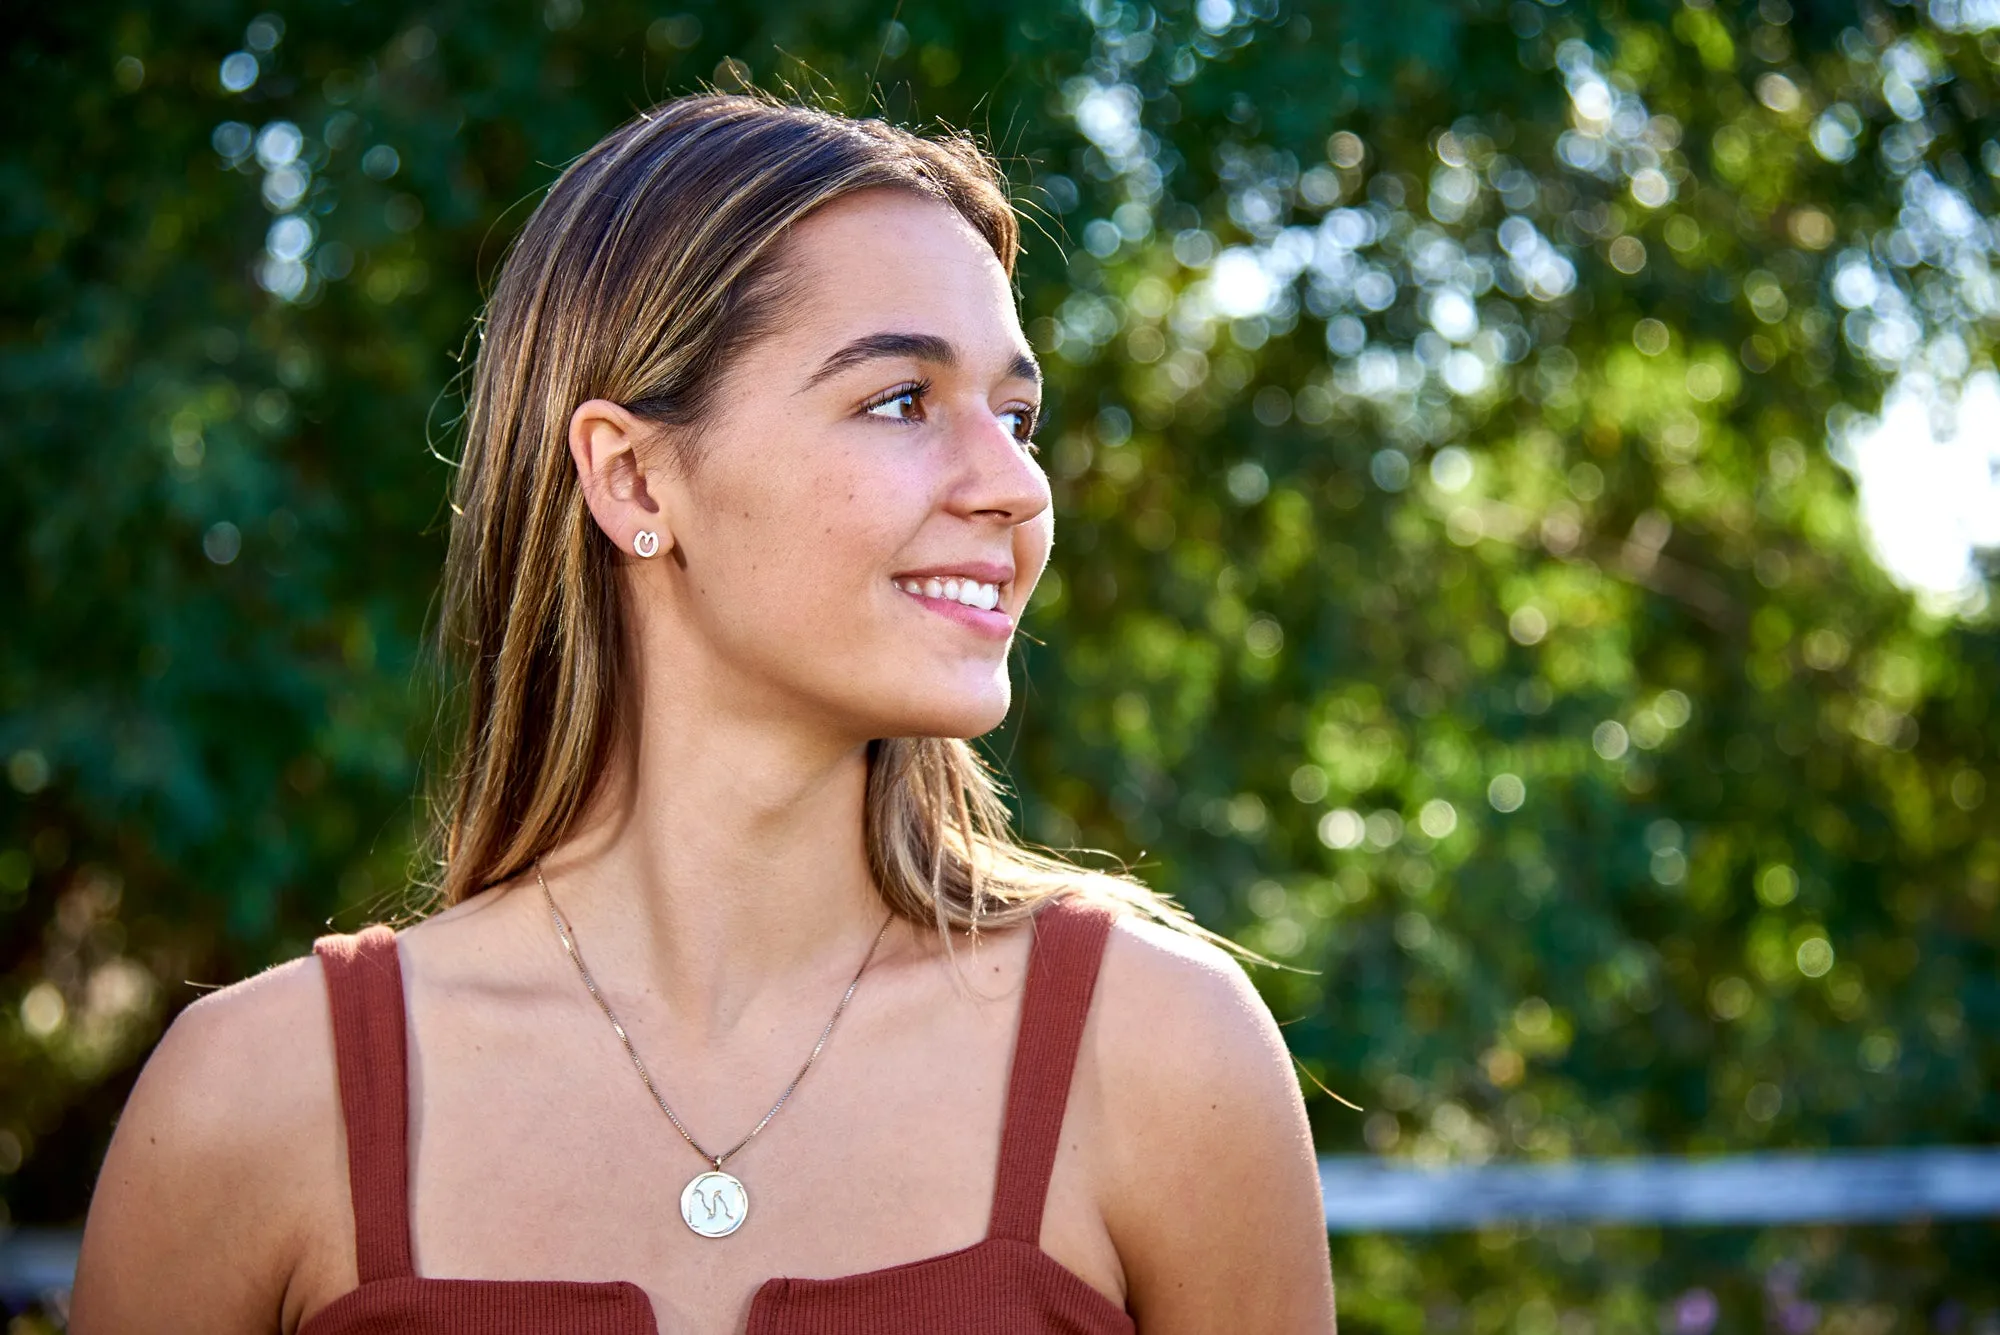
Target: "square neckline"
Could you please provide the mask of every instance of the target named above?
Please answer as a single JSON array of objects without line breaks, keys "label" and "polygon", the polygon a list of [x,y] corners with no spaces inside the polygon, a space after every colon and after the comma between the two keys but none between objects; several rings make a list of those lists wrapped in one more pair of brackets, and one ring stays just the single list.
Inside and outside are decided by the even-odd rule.
[{"label": "square neckline", "polygon": [[[1032,936],[1007,1090],[992,1211],[986,1235],[968,1245],[863,1271],[828,1277],[781,1275],[767,1277],[753,1290],[743,1335],[757,1335],[795,1300],[886,1281],[931,1268],[975,1264],[980,1256],[1019,1249],[1023,1260],[1124,1330],[1134,1330],[1128,1310],[1039,1246],[1040,1223],[1082,1031],[1114,912],[1067,894],[1051,899],[1030,917]],[[313,945],[325,968],[333,1017],[356,1227],[357,1283],[301,1321],[294,1335],[309,1335],[387,1286],[416,1290],[605,1297],[631,1302],[644,1318],[644,1335],[666,1335],[649,1291],[635,1281],[552,1278],[502,1279],[418,1275],[409,1243],[407,1013],[404,1005],[399,944],[394,929],[378,923],[355,933],[324,936]],[[399,1169],[395,1179],[369,1182],[368,1168]],[[384,1065],[402,1078],[387,1080]]]},{"label": "square neckline", "polygon": [[[924,1268],[968,1260],[975,1254],[990,1248],[1021,1248],[1032,1254],[1025,1258],[1030,1265],[1052,1269],[1057,1282],[1100,1305],[1105,1315],[1115,1320],[1129,1320],[1129,1311],[1036,1244],[989,1235],[966,1246],[865,1271],[829,1277],[777,1275],[765,1278],[753,1291],[743,1335],[754,1335],[776,1314],[768,1310],[792,1298],[795,1287],[805,1296],[821,1290],[816,1286],[858,1286]],[[359,1283],[320,1308],[298,1326],[294,1335],[311,1335],[316,1326],[384,1286],[429,1287],[474,1287],[482,1290],[558,1295],[597,1293],[629,1299],[645,1317],[647,1335],[667,1335],[649,1291],[633,1280],[584,1280],[560,1278],[496,1279],[411,1274]]]}]

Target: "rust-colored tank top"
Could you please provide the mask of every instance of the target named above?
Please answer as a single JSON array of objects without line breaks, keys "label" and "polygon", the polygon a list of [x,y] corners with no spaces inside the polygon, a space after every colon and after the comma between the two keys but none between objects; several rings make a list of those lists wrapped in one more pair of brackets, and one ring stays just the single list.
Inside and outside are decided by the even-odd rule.
[{"label": "rust-colored tank top", "polygon": [[[988,1235],[969,1247],[869,1272],[833,1278],[771,1278],[754,1295],[745,1335],[1134,1335],[1130,1315],[1039,1247],[1039,1232],[1078,1047],[1114,910],[1065,896],[1038,909],[1015,1046]],[[321,1308],[297,1329],[303,1335],[662,1335],[645,1290],[630,1281],[498,1280],[418,1277],[413,1270],[408,1221],[406,1020],[395,933],[383,924],[352,934],[327,935],[314,942],[328,983],[355,1222],[359,1286]]]}]

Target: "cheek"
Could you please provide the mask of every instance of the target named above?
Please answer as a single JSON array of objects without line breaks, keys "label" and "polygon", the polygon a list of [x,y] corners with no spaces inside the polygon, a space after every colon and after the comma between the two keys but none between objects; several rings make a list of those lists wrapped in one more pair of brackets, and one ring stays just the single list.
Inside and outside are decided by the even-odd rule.
[{"label": "cheek", "polygon": [[853,600],[886,575],[888,563],[922,521],[928,505],[924,479],[888,460],[820,440],[800,439],[742,460],[741,466],[717,474],[697,499],[711,565],[701,582],[705,591],[729,598],[740,610],[730,616],[762,620],[761,608],[835,628],[854,613]]},{"label": "cheek", "polygon": [[886,577],[896,556],[921,527],[930,507],[927,480],[913,464],[899,468],[894,460],[857,453],[830,461],[797,498],[794,540],[801,549],[815,581],[830,588],[862,593]]}]

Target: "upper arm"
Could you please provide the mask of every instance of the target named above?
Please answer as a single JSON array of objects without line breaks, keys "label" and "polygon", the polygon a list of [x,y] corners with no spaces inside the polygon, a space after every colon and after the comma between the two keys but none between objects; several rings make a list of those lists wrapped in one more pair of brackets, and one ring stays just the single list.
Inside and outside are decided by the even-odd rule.
[{"label": "upper arm", "polygon": [[320,963],[309,955],[202,999],[178,1015],[147,1061],[115,1128],[86,1219],[72,1301],[70,1329],[84,1335],[133,1331],[260,1335],[280,1330],[287,1289],[298,1257],[314,1178],[323,1175],[312,1151],[339,1133],[329,1030]]},{"label": "upper arm", "polygon": [[1129,1309],[1146,1335],[1253,1330],[1264,1332],[1328,1332],[1334,1330],[1334,1301],[1316,1153],[1288,1047],[1267,1007],[1237,962],[1219,948],[1129,917],[1114,930],[1100,973],[1099,1055],[1107,1130],[1102,1152],[1107,1171],[1105,1218],[1127,1276]]}]

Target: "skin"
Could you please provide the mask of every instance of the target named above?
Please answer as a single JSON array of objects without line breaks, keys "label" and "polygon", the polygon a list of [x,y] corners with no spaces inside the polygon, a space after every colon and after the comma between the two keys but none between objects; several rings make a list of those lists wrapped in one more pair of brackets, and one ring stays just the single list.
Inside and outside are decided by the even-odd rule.
[{"label": "skin", "polygon": [[[798,309],[731,369],[691,471],[671,467],[666,442],[616,404],[593,399],[574,410],[568,440],[595,521],[620,549],[635,665],[629,731],[601,800],[545,872],[586,960],[683,1123],[717,1151],[754,1126],[796,1072],[885,918],[860,837],[867,739],[886,735],[979,735],[1008,709],[1007,636],[977,631],[896,586],[906,572],[977,561],[1011,568],[998,611],[1018,618],[1047,559],[1052,534],[1048,482],[1024,436],[1041,397],[1005,274],[978,234],[942,203],[879,189],[831,203],[794,230]],[[724,1240],[697,1239],[677,1218],[678,1191],[703,1164],[660,1114],[561,949],[534,878],[495,888],[400,932],[411,1047],[412,1247],[420,1276],[634,1281],[649,1293],[662,1333],[742,1331],[755,1288],[770,1276],[854,1274],[966,1246],[985,1236],[1028,939],[1021,928],[983,933],[948,962],[933,932],[893,923],[824,1052],[777,1117],[728,1165],[752,1193],[751,1221]],[[1129,918],[1112,931],[1082,1043],[1040,1237],[1042,1249],[1133,1315],[1146,1335],[1333,1330],[1334,1310],[1314,1156],[1300,1091],[1278,1027],[1239,966],[1221,950]],[[178,1016],[144,1069],[112,1141],[87,1223],[71,1315],[75,1332],[285,1332],[358,1283],[325,980],[310,954],[205,997]],[[867,357],[814,381],[830,353],[883,331],[945,339],[951,358]],[[630,556],[641,529],[659,535],[659,556]]]}]

